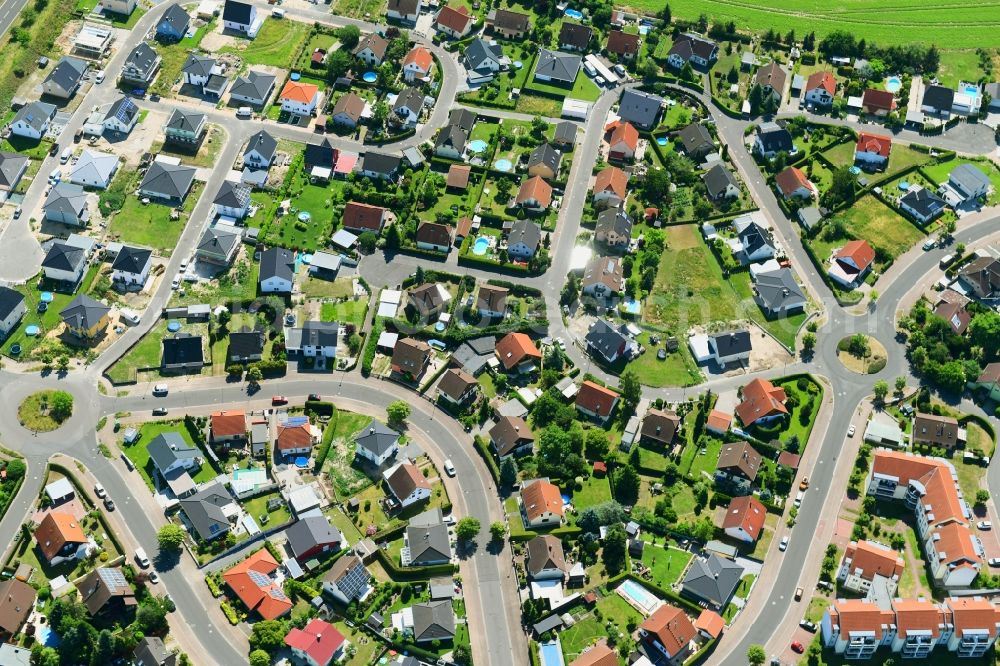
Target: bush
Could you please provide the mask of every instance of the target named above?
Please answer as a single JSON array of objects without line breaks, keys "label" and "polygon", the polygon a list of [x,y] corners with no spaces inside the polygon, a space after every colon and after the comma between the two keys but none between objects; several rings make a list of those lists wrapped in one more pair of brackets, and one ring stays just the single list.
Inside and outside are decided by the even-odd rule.
[{"label": "bush", "polygon": [[235,626],[239,624],[239,618],[236,612],[227,601],[221,601],[220,606],[224,614],[231,625]]}]

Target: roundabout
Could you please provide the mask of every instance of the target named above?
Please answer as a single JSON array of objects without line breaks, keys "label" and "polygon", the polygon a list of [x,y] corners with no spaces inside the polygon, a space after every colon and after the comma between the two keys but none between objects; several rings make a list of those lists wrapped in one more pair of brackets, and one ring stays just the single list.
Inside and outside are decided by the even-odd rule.
[{"label": "roundabout", "polygon": [[885,368],[888,356],[885,346],[875,338],[862,334],[856,334],[841,339],[837,346],[838,352],[838,359],[845,368],[854,373],[866,375],[878,373]]},{"label": "roundabout", "polygon": [[18,408],[18,419],[23,427],[34,432],[49,432],[60,428],[63,424],[73,414],[73,397],[70,393],[60,390],[43,390],[28,395],[20,404]]}]

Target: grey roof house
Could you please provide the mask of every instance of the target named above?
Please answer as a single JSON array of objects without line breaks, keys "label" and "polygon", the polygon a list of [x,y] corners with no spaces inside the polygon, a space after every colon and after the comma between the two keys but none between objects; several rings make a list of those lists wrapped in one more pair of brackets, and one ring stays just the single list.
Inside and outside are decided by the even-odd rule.
[{"label": "grey roof house", "polygon": [[693,560],[682,583],[682,591],[685,595],[704,602],[715,608],[722,608],[728,603],[740,582],[744,569],[739,564],[713,553],[706,558],[697,558]]},{"label": "grey roof house", "polygon": [[660,111],[665,103],[664,99],[659,96],[630,88],[623,92],[620,100],[618,114],[622,121],[626,121],[641,129],[650,130],[654,128],[658,121]]},{"label": "grey roof house", "polygon": [[175,165],[154,161],[148,169],[140,185],[139,190],[140,195],[153,198],[164,199],[171,202],[179,203],[185,198],[192,185],[196,171],[195,168],[183,165]]},{"label": "grey roof house", "polygon": [[275,84],[275,76],[252,70],[246,74],[237,77],[230,88],[230,95],[231,99],[253,106],[261,107],[265,104],[274,88]]},{"label": "grey roof house", "polygon": [[52,187],[43,205],[44,214],[46,220],[62,224],[74,226],[85,226],[89,218],[89,212],[87,206],[87,195],[82,186],[66,182],[60,182]]},{"label": "grey roof house", "polygon": [[399,433],[381,422],[373,419],[366,428],[361,431],[355,438],[356,454],[376,464],[380,464],[394,455],[398,449]]},{"label": "grey roof house", "polygon": [[210,540],[218,537],[229,531],[230,524],[228,515],[235,506],[234,499],[222,483],[216,482],[190,497],[180,500],[180,507],[200,538],[204,540]]},{"label": "grey roof house", "polygon": [[453,639],[455,635],[455,617],[451,600],[441,600],[414,604],[411,609],[413,620],[413,640],[418,643],[437,640],[444,641]]},{"label": "grey roof house", "polygon": [[401,553],[402,562],[403,566],[416,566],[445,563],[451,560],[452,550],[447,525],[443,522],[443,518],[440,508],[436,507],[411,518],[404,534],[404,547]]},{"label": "grey roof house", "polygon": [[121,80],[130,85],[144,87],[150,84],[158,71],[162,60],[161,56],[145,42],[140,42],[129,54],[121,74]]},{"label": "grey roof house", "polygon": [[196,248],[195,255],[197,259],[220,266],[229,266],[240,246],[241,239],[239,233],[224,226],[217,225],[209,228],[204,232]]},{"label": "grey roof house", "polygon": [[43,94],[62,99],[69,99],[74,95],[82,82],[85,73],[88,67],[88,63],[81,59],[64,55],[42,83]]},{"label": "grey roof house", "polygon": [[582,61],[582,56],[546,49],[540,49],[533,78],[543,81],[556,83],[569,86],[573,85],[579,72]]},{"label": "grey roof house", "polygon": [[0,192],[10,192],[16,189],[30,162],[28,157],[16,153],[0,151]]},{"label": "grey roof house", "polygon": [[717,200],[738,197],[740,192],[739,185],[734,175],[723,164],[718,163],[702,175],[703,182],[709,195],[713,200]]},{"label": "grey roof house", "polygon": [[793,272],[788,268],[781,268],[775,271],[757,273],[754,279],[753,289],[755,301],[768,316],[787,315],[801,311],[805,308],[807,300],[803,291],[796,281]]}]

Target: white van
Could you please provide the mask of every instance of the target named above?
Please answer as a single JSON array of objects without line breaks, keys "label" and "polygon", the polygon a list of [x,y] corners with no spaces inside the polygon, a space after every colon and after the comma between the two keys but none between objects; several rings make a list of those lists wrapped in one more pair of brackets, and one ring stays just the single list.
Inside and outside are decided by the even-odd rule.
[{"label": "white van", "polygon": [[138,548],[135,552],[135,559],[141,568],[148,568],[150,565],[150,561],[147,556],[143,548]]},{"label": "white van", "polygon": [[65,164],[67,163],[72,155],[72,147],[67,146],[62,152],[60,156],[60,163]]},{"label": "white van", "polygon": [[275,18],[283,18],[285,15],[285,10],[280,8],[274,8],[272,11],[272,16]]},{"label": "white van", "polygon": [[102,499],[106,497],[106,491],[100,482],[94,485],[94,492],[98,498]]},{"label": "white van", "polygon": [[237,117],[243,119],[249,119],[252,115],[252,111],[251,107],[244,106],[238,108],[236,114]]},{"label": "white van", "polygon": [[801,492],[798,492],[794,501],[794,506],[799,507],[800,507],[804,498],[804,491],[799,491]]},{"label": "white van", "polygon": [[140,324],[140,318],[138,314],[130,310],[124,310],[124,309],[120,311],[120,317],[123,321],[129,325],[134,326]]},{"label": "white van", "polygon": [[95,80],[97,84],[102,84],[106,77],[106,73],[103,69],[96,72]]},{"label": "white van", "polygon": [[165,384],[156,384],[153,388],[153,395],[168,395],[168,386]]}]

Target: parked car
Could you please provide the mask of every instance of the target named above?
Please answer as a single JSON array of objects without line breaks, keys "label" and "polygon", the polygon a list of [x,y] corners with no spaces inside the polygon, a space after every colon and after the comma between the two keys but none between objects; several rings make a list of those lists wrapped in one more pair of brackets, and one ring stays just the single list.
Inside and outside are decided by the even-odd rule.
[{"label": "parked car", "polygon": [[812,633],[815,633],[817,629],[817,625],[814,623],[806,619],[804,619],[798,624],[803,628]]},{"label": "parked car", "polygon": [[94,485],[94,492],[97,497],[102,499],[106,497],[107,495],[106,491],[100,482]]},{"label": "parked car", "polygon": [[779,550],[782,551],[786,551],[789,540],[789,538],[786,534],[781,540],[779,544]]},{"label": "parked car", "polygon": [[152,410],[152,415],[157,416],[163,416],[167,414],[167,412],[166,408],[161,407],[157,407]]},{"label": "parked car", "polygon": [[853,424],[848,428],[847,435],[849,438],[853,438],[854,434],[855,434],[856,430],[855,426]]},{"label": "parked car", "polygon": [[455,468],[450,459],[446,459],[444,462],[444,468],[447,475],[451,477],[455,477],[456,473]]},{"label": "parked car", "polygon": [[106,72],[103,70],[98,70],[95,76],[95,82],[98,84],[102,84],[106,77]]},{"label": "parked car", "polygon": [[165,384],[156,384],[153,388],[153,395],[160,396],[164,396],[168,394],[169,387]]},{"label": "parked car", "polygon": [[991,521],[984,521],[986,520],[977,522],[977,528],[981,530],[989,530],[993,527]]},{"label": "parked car", "polygon": [[988,559],[988,565],[991,567],[1000,567],[1000,558],[992,558]]},{"label": "parked car", "polygon": [[795,591],[794,597],[796,601],[800,601],[804,593],[803,588],[799,587],[797,587]]},{"label": "parked car", "polygon": [[318,394],[312,393],[308,395],[308,400],[311,401],[321,401],[321,396]]},{"label": "parked car", "polygon": [[285,396],[276,395],[271,398],[272,406],[283,405],[287,404],[288,400]]},{"label": "parked car", "polygon": [[809,480],[808,475],[801,480],[799,486],[800,490],[804,490],[808,489],[809,485]]},{"label": "parked car", "polygon": [[802,644],[798,641],[791,642],[791,648],[795,653],[801,654],[804,652],[804,648]]},{"label": "parked car", "polygon": [[148,568],[150,565],[150,561],[143,548],[139,548],[134,552],[135,560],[141,568]]},{"label": "parked car", "polygon": [[105,505],[106,510],[110,512],[115,510],[115,504],[113,500],[109,497],[105,497],[103,501],[104,507]]},{"label": "parked car", "polygon": [[172,280],[171,284],[171,288],[172,290],[176,290],[179,288],[180,284],[180,279],[176,277]]},{"label": "parked car", "polygon": [[158,584],[159,580],[159,579],[158,575],[156,571],[152,571],[149,576],[149,581],[154,584]]},{"label": "parked car", "polygon": [[935,239],[932,238],[927,240],[923,243],[922,247],[924,251],[928,251],[933,249],[936,247],[937,243]]}]

